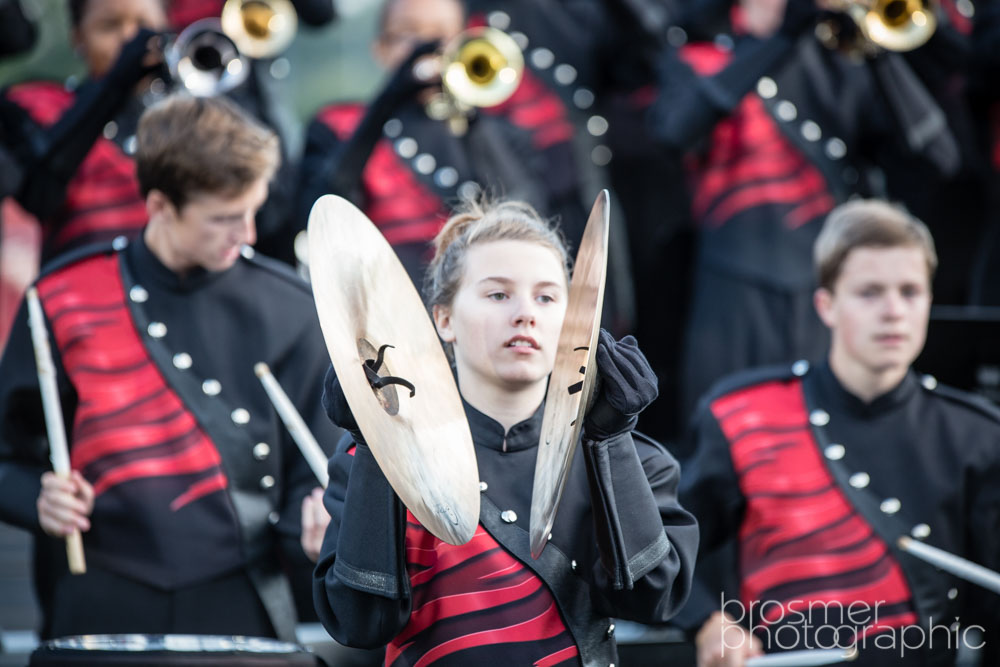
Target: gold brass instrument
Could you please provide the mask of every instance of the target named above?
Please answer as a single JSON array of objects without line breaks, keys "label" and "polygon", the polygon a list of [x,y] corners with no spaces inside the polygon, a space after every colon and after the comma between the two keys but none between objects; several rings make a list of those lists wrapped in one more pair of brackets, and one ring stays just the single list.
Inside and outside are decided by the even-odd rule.
[{"label": "gold brass instrument", "polygon": [[272,58],[286,49],[294,37],[297,29],[297,16],[290,0],[226,0],[220,19],[208,18],[197,21],[186,27],[165,49],[165,60],[172,77],[194,96],[210,96],[223,94],[244,82],[250,71],[248,59]]},{"label": "gold brass instrument", "polygon": [[467,117],[472,108],[495,106],[507,100],[517,88],[523,75],[524,62],[521,50],[513,38],[498,29],[487,27],[478,27],[465,30],[448,43],[436,61],[442,78],[442,93],[433,97],[427,105],[427,114],[433,118],[449,121],[453,131],[457,134],[464,132]]},{"label": "gold brass instrument", "polygon": [[221,24],[223,32],[231,38],[240,52],[250,58],[263,59],[275,57],[286,49],[294,38],[297,30],[297,14],[290,0],[227,0],[221,14]]},{"label": "gold brass instrument", "polygon": [[[937,8],[937,0],[835,0],[826,4],[830,9],[847,14],[855,25],[862,44],[847,44],[869,54],[879,48],[900,52],[913,50],[927,42],[935,31],[937,23],[935,12]],[[821,40],[828,45],[843,47],[844,43],[830,26],[822,24],[816,31]]]}]

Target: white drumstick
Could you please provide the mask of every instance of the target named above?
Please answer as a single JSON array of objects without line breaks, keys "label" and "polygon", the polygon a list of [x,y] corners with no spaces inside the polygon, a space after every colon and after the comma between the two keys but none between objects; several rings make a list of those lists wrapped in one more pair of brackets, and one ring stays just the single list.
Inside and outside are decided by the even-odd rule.
[{"label": "white drumstick", "polygon": [[296,408],[270,371],[268,365],[262,361],[254,365],[254,370],[275,408],[295,442],[324,489],[327,485],[329,478],[327,468],[328,458],[317,442]]},{"label": "white drumstick", "polygon": [[922,542],[903,535],[897,541],[900,548],[916,557],[956,576],[985,588],[995,593],[1000,593],[1000,574],[994,571],[968,560]]},{"label": "white drumstick", "polygon": [[[28,318],[35,355],[41,396],[48,437],[51,463],[56,476],[68,479],[71,473],[71,468],[61,403],[58,392],[54,365],[42,308],[36,288],[31,286],[26,293],[26,300],[28,307]],[[86,572],[86,567],[81,534],[78,529],[66,536],[68,558],[70,573],[81,574]]]}]

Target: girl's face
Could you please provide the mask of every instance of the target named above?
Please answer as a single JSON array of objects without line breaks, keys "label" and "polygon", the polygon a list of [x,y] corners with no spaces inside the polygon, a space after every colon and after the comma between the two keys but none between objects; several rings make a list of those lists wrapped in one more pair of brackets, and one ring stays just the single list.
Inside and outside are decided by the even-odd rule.
[{"label": "girl's face", "polygon": [[97,79],[106,74],[117,58],[123,46],[137,34],[141,27],[160,32],[167,28],[167,20],[161,0],[87,0],[79,25],[73,29],[73,44],[86,62],[90,76]]},{"label": "girl's face", "polygon": [[451,306],[435,306],[434,316],[439,334],[444,341],[452,344],[460,387],[472,382],[486,384],[508,391],[517,391],[545,382],[553,367],[561,328],[566,310],[568,288],[561,260],[552,248],[529,241],[504,240],[475,244],[467,251],[463,278]]}]

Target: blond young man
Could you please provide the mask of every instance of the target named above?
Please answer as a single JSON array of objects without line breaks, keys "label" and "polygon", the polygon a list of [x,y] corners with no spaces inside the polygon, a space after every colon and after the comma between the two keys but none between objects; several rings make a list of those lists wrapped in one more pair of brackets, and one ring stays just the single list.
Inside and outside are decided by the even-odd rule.
[{"label": "blond young man", "polygon": [[[36,580],[44,614],[43,637],[95,633],[199,633],[294,637],[295,609],[282,561],[308,577],[308,561],[299,542],[301,503],[317,483],[274,412],[252,369],[257,361],[267,362],[321,442],[335,437],[319,406],[325,350],[308,288],[276,262],[254,255],[255,219],[279,162],[278,138],[226,100],[170,97],[145,112],[138,127],[137,173],[149,220],[140,238],[83,249],[45,267],[37,283],[56,361],[73,474],[67,481],[46,471],[48,454],[38,384],[23,305],[0,366],[0,519],[33,532],[36,537]],[[59,537],[82,530],[88,573],[70,576]]]},{"label": "blond young man", "polygon": [[1000,416],[994,407],[975,397],[942,386],[910,368],[924,345],[931,302],[930,282],[938,260],[928,228],[903,211],[879,201],[854,201],[835,208],[814,245],[819,282],[814,307],[832,335],[827,360],[813,368],[803,360],[786,367],[751,371],[726,379],[703,399],[693,421],[694,455],[684,468],[681,499],[700,521],[703,553],[712,565],[696,571],[697,591],[683,613],[683,623],[695,634],[699,666],[739,665],[760,652],[858,646],[861,664],[952,664],[957,644],[971,641],[963,628],[995,623],[996,603],[962,582],[898,550],[897,537],[908,535],[995,568],[1000,564],[1000,495],[995,484],[1000,467]]}]

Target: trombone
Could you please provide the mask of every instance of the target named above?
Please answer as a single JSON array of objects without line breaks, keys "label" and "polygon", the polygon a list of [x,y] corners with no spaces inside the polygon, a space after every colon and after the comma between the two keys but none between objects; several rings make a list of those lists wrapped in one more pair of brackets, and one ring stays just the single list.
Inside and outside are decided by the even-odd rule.
[{"label": "trombone", "polygon": [[461,135],[467,126],[467,117],[473,108],[495,106],[507,100],[517,89],[525,69],[522,51],[512,37],[497,29],[489,27],[478,27],[465,30],[447,44],[442,52],[434,61],[441,76],[443,92],[431,98],[426,107],[429,116],[439,120],[448,120],[453,132]]},{"label": "trombone", "polygon": [[[847,42],[849,46],[859,48],[863,51],[870,53],[878,47],[892,51],[902,52],[916,49],[928,41],[936,29],[937,21],[935,14],[938,0],[828,0],[824,5],[829,9],[847,15],[855,25],[861,39],[861,44]],[[831,26],[822,24],[817,33],[822,41],[828,45],[839,46],[842,40]]]},{"label": "trombone", "polygon": [[297,15],[290,0],[226,0],[220,18],[204,18],[187,26],[165,49],[165,61],[171,76],[194,96],[215,96],[236,88],[245,81],[250,71],[249,58],[260,59],[274,57],[286,49],[294,38],[297,28]]}]

